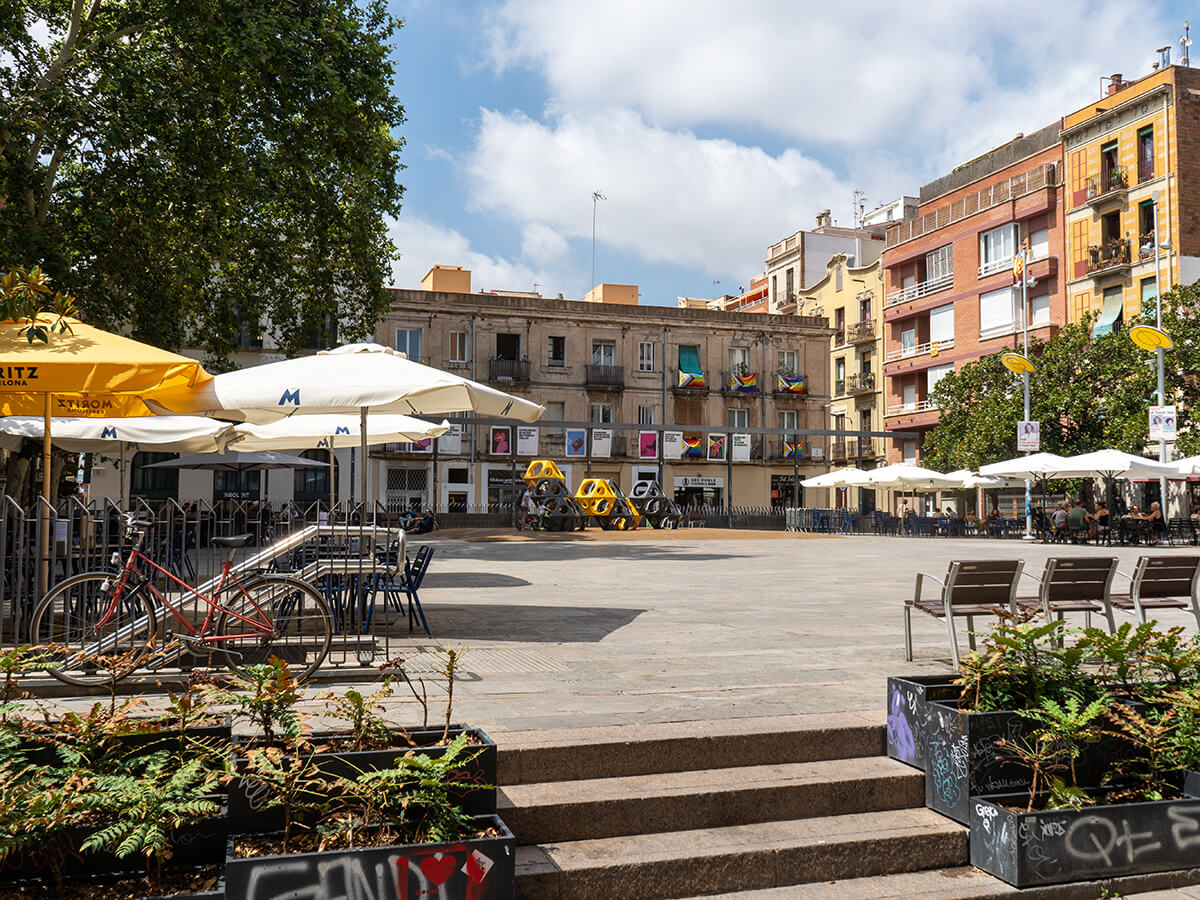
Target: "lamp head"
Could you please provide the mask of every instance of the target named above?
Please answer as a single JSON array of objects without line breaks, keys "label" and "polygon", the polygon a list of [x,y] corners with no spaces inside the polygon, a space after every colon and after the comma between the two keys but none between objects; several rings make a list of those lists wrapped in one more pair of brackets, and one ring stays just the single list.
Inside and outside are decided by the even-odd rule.
[{"label": "lamp head", "polygon": [[1035,364],[1022,354],[1014,352],[1007,352],[1001,355],[1001,363],[1008,370],[1014,374],[1019,375],[1034,372],[1036,368]]}]

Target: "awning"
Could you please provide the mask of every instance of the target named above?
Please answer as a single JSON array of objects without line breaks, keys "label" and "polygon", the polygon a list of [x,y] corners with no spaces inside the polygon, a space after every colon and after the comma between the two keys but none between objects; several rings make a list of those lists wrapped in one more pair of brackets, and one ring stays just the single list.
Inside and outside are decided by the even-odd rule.
[{"label": "awning", "polygon": [[1093,328],[1093,337],[1099,337],[1111,332],[1116,322],[1121,316],[1123,309],[1123,299],[1121,291],[1117,291],[1112,295],[1106,294],[1100,316]]}]

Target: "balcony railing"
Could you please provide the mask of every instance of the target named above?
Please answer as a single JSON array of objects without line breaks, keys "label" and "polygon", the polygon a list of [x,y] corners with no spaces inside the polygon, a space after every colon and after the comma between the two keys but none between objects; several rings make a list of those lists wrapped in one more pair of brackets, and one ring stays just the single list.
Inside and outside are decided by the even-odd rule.
[{"label": "balcony railing", "polygon": [[886,415],[891,416],[912,414],[936,410],[939,409],[935,401],[927,399],[913,402],[890,405],[887,408]]},{"label": "balcony railing", "polygon": [[846,330],[843,325],[835,330],[834,339],[834,346],[839,347],[846,344]]},{"label": "balcony railing", "polygon": [[885,361],[890,362],[946,350],[954,348],[954,338],[943,340],[935,341],[896,348],[887,353]]},{"label": "balcony railing", "polygon": [[847,338],[848,343],[853,343],[870,340],[874,340],[876,336],[874,320],[869,319],[860,321],[849,327]]},{"label": "balcony railing", "polygon": [[849,394],[874,390],[876,383],[875,374],[872,372],[864,372],[852,374],[847,381],[846,392]]},{"label": "balcony railing", "polygon": [[846,392],[846,383],[845,379],[837,379],[834,383],[834,396],[843,396]]},{"label": "balcony railing", "polygon": [[528,360],[511,360],[492,357],[489,361],[489,380],[496,382],[528,382],[530,377],[530,365]]},{"label": "balcony railing", "polygon": [[586,368],[586,385],[590,387],[624,388],[624,371],[622,367],[610,365],[588,364]]},{"label": "balcony railing", "polygon": [[1129,239],[1113,239],[1103,245],[1090,245],[1088,253],[1088,273],[1099,273],[1131,265],[1131,245]]},{"label": "balcony railing", "polygon": [[1089,177],[1086,182],[1087,198],[1088,203],[1108,199],[1109,195],[1124,191],[1128,188],[1128,172],[1125,166],[1115,166],[1106,172],[1099,175]]},{"label": "balcony railing", "polygon": [[946,289],[952,286],[954,278],[952,272],[888,293],[886,297],[885,306],[890,307],[905,302],[921,298]]}]

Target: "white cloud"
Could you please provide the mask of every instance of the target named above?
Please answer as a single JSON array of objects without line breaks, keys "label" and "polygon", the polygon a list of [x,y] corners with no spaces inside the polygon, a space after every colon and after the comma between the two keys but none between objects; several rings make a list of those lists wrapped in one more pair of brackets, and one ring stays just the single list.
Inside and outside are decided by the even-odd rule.
[{"label": "white cloud", "polygon": [[523,230],[522,255],[532,262],[544,265],[560,263],[569,253],[568,241],[557,231],[541,223],[529,223]]},{"label": "white cloud", "polygon": [[687,131],[671,131],[646,124],[638,114],[618,109],[550,117],[548,125],[522,115],[483,110],[479,135],[466,169],[475,206],[539,230],[546,226],[565,236],[591,239],[592,190],[601,189],[609,199],[599,202],[597,239],[650,261],[688,265],[713,274],[757,272],[767,244],[805,224],[833,197],[850,197],[850,189],[823,166],[793,149],[773,156],[760,149],[720,139],[702,139]]}]

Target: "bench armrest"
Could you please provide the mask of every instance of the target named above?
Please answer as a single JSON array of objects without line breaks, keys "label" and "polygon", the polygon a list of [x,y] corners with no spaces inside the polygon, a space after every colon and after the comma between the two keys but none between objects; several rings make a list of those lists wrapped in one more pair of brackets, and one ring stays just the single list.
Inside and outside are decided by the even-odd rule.
[{"label": "bench armrest", "polygon": [[944,590],[945,586],[945,582],[933,574],[925,572],[918,572],[916,577],[914,597],[911,603],[914,605],[921,600],[922,590],[925,579],[929,579],[937,584]]}]

